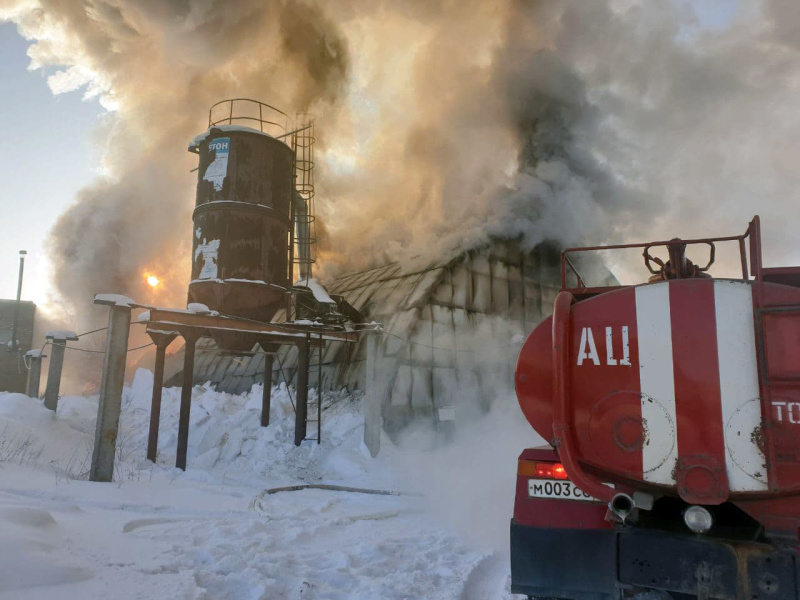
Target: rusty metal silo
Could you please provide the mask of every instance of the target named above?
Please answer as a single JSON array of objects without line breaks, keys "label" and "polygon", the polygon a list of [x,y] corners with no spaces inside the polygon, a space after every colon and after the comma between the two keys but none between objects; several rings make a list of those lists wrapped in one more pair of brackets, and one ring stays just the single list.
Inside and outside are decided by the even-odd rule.
[{"label": "rusty metal silo", "polygon": [[[236,99],[217,103],[210,112],[208,131],[196,138],[189,149],[199,154],[196,206],[193,215],[193,263],[188,302],[201,303],[223,314],[268,322],[280,307],[284,306],[287,290],[290,286],[291,205],[294,193],[294,150],[283,141],[289,125],[288,117],[276,109],[255,101]],[[249,113],[236,112],[233,104],[249,106]],[[225,117],[217,120],[210,117],[222,107]]]}]

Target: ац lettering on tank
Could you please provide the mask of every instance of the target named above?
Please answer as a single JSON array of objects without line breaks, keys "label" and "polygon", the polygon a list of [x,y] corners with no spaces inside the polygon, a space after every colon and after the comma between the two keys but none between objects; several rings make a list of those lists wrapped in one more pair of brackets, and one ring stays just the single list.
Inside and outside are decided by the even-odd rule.
[{"label": "\u0430\u0446 lettering on tank", "polygon": [[[606,342],[605,347],[606,352],[605,363],[601,363],[592,329],[593,328],[587,327],[582,328],[577,359],[577,366],[582,366],[586,360],[594,365],[598,366],[602,364],[609,366],[631,366],[630,357],[629,332],[628,326],[621,326],[617,328],[613,327],[605,327],[605,338]],[[614,350],[615,345],[614,340],[620,338],[622,351],[621,358],[616,358]]]}]

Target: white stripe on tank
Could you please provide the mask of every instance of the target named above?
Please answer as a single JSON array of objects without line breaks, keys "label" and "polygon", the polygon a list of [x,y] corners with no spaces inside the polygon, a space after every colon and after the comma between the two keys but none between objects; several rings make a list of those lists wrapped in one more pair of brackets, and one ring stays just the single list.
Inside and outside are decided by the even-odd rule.
[{"label": "white stripe on tank", "polygon": [[649,482],[668,485],[674,485],[673,473],[676,465],[677,451],[676,417],[669,290],[669,284],[665,282],[640,286],[635,288],[638,346],[642,416],[647,430],[647,440],[642,450],[643,468],[643,479]]},{"label": "white stripe on tank", "polygon": [[768,490],[767,476],[764,456],[755,442],[760,436],[758,430],[761,424],[761,418],[751,285],[743,281],[716,280],[714,284],[715,306],[721,401],[727,472],[730,489],[734,492]]}]

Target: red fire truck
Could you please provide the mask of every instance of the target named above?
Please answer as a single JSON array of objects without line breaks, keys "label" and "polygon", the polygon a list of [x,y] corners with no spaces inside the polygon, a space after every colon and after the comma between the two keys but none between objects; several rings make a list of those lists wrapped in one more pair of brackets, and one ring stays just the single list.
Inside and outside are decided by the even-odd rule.
[{"label": "red fire truck", "polygon": [[[762,263],[759,217],[754,218],[744,235],[718,238],[679,240],[564,250],[561,260],[562,289],[555,301],[553,315],[535,329],[521,350],[515,373],[516,392],[524,415],[549,446],[524,450],[519,458],[514,512],[511,524],[511,589],[515,594],[575,600],[617,600],[657,589],[664,597],[736,600],[799,600],[800,470],[800,267],[766,268]],[[641,248],[651,279],[640,286],[588,287],[575,268],[578,252]],[[712,278],[708,272],[720,242],[738,244],[742,278]],[[709,250],[708,265],[697,266],[686,257],[686,249],[700,245]]]}]

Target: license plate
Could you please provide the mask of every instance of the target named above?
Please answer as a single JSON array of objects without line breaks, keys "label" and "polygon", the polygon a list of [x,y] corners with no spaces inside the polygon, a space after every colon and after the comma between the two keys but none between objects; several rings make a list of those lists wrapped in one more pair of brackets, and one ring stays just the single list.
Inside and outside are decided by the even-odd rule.
[{"label": "license plate", "polygon": [[536,498],[552,498],[591,502],[599,502],[598,500],[585,493],[577,487],[570,481],[566,480],[552,481],[554,480],[529,479],[529,497]]}]

